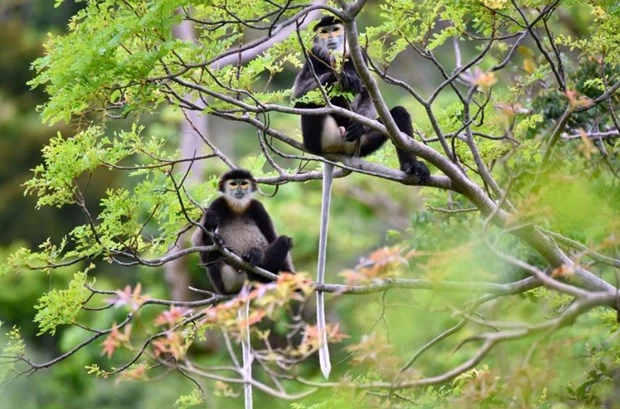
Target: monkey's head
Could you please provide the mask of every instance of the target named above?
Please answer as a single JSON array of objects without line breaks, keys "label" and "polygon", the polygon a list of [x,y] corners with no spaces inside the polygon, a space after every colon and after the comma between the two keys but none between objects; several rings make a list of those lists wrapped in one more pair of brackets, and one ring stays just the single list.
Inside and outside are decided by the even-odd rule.
[{"label": "monkey's head", "polygon": [[221,177],[218,185],[219,189],[224,195],[224,197],[232,210],[236,212],[242,212],[246,210],[253,198],[254,193],[257,189],[257,185],[255,180],[249,171],[241,169],[235,169],[225,173]]},{"label": "monkey's head", "polygon": [[335,52],[346,53],[346,39],[344,25],[340,20],[330,15],[322,18],[315,24],[313,29],[315,33],[314,41],[315,45],[318,45]]}]

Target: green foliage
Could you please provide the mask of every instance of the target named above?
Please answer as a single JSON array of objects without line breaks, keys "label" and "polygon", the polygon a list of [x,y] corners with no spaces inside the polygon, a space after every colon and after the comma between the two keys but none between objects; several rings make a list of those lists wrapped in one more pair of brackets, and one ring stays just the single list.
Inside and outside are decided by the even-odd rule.
[{"label": "green foliage", "polygon": [[[91,174],[100,166],[113,167],[124,159],[137,154],[141,154],[158,158],[162,153],[165,141],[160,138],[153,137],[148,140],[143,140],[140,134],[144,128],[134,125],[130,131],[125,131],[115,134],[114,138],[107,137],[103,128],[96,126],[92,126],[70,138],[63,138],[60,134],[49,143],[43,150],[44,165],[37,166],[34,170],[34,177],[25,183],[27,193],[35,193],[38,197],[38,206],[49,205],[59,207],[72,203],[79,203],[82,194],[78,194],[78,182],[84,174]],[[168,159],[164,156],[161,161]]]},{"label": "green foliage", "polygon": [[[544,270],[548,264],[532,247],[511,235],[520,223],[540,225],[582,242],[606,255],[616,255],[619,200],[616,177],[618,142],[607,143],[605,151],[588,138],[569,138],[563,132],[543,170],[542,156],[558,121],[573,99],[598,97],[619,80],[620,9],[612,0],[567,0],[534,27],[555,65],[561,60],[569,92],[561,92],[551,65],[530,36],[514,51],[515,35],[550,2],[542,0],[512,2],[505,0],[386,1],[365,6],[357,21],[366,25],[360,39],[377,70],[408,82],[422,96],[456,71],[455,46],[462,54],[461,63],[476,62],[437,94],[427,113],[410,95],[403,97],[382,84],[389,107],[401,104],[416,113],[414,126],[438,154],[446,155],[438,141],[437,128],[457,155],[457,164],[490,202],[499,203],[503,195],[481,179],[479,165],[485,164],[516,209],[506,206],[508,230],[497,228],[459,192],[426,187],[422,191],[357,173],[335,181],[331,220],[329,281],[361,276],[372,284],[397,279],[423,279],[439,286],[446,281],[500,283],[526,278],[526,272],[498,256],[502,252]],[[50,94],[41,109],[45,122],[63,121],[76,128],[62,130],[43,149],[43,162],[23,186],[38,199],[37,206],[80,210],[86,221],[67,227],[61,239],[48,239],[37,250],[22,246],[0,262],[0,275],[15,292],[0,297],[4,304],[43,290],[39,282],[28,294],[17,280],[28,270],[50,271],[82,259],[141,262],[164,255],[198,217],[217,194],[217,173],[225,166],[219,163],[206,170],[203,183],[188,183],[180,170],[177,129],[162,137],[164,122],[182,118],[180,98],[201,102],[205,113],[243,120],[254,115],[274,129],[299,140],[298,116],[261,110],[267,104],[291,105],[291,77],[303,62],[302,44],[308,48],[311,30],[292,35],[247,62],[222,64],[222,56],[254,42],[258,31],[244,24],[250,22],[277,33],[279,22],[296,15],[304,3],[296,1],[152,1],[88,0],[69,24],[67,33],[49,34],[45,55],[32,64],[38,76],[28,83]],[[329,299],[347,336],[345,349],[333,348],[339,364],[333,379],[342,385],[291,405],[299,409],[363,407],[408,408],[462,407],[466,408],[602,406],[611,389],[619,351],[609,342],[619,331],[613,310],[598,308],[578,318],[573,327],[500,344],[481,362],[440,386],[415,387],[378,393],[352,388],[347,384],[420,381],[462,365],[478,351],[480,334],[502,332],[492,322],[537,324],[566,310],[572,298],[540,287],[525,294],[499,297],[469,312],[479,294],[397,289],[358,297],[339,294]],[[202,390],[173,387],[188,379],[157,371],[193,359],[198,369],[230,364],[221,352],[208,357],[198,342],[211,341],[210,328],[224,322],[238,336],[238,318],[232,301],[198,311],[210,319],[155,337],[140,359],[124,370],[117,389],[109,393],[114,364],[103,363],[98,345],[65,361],[78,364],[55,377],[50,390],[69,378],[84,397],[91,385],[88,401],[75,403],[76,407],[150,407],[174,402],[180,409],[205,403]],[[108,333],[103,348],[114,361],[136,353],[156,330],[170,329],[190,314],[182,309],[138,308],[145,298],[138,289],[167,299],[162,272],[148,267],[107,270],[98,264],[96,273],[106,289],[127,288],[113,303],[132,303],[133,325]],[[39,335],[60,335],[57,349],[66,352],[84,339],[83,328],[109,328],[128,312],[124,309],[82,312],[86,299],[89,267],[68,282],[54,280],[35,305]],[[295,237],[294,258],[298,271],[315,269],[321,184],[313,182],[279,185],[276,199],[261,198],[280,232]],[[222,144],[226,158],[260,176],[281,176],[256,148],[256,129],[242,129],[231,122],[212,124],[210,140]],[[620,101],[615,97],[584,112],[573,112],[565,130],[569,132],[616,129],[611,113]],[[300,293],[281,289],[274,293],[263,292],[251,319],[271,318],[276,324],[271,333],[287,333],[290,315],[273,306]],[[421,355],[409,369],[400,370],[415,351],[465,317],[469,320],[462,330]],[[117,184],[104,183],[105,195],[95,203],[86,201],[85,193],[103,172],[121,175]],[[604,277],[612,277],[612,267],[591,262],[591,254],[572,249],[565,254]],[[174,37],[173,28],[181,22],[181,10],[191,10],[196,42]],[[399,165],[390,143],[366,160],[395,169]],[[287,174],[296,175],[314,167],[301,160],[273,155]],[[204,383],[227,404],[238,394],[238,385]],[[23,354],[24,343],[13,333],[2,354]],[[164,377],[167,386],[151,393],[151,381],[136,388],[128,379],[155,381]],[[0,96],[0,124],[16,110]],[[312,368],[294,368],[290,375],[317,380]],[[318,89],[300,101],[324,101]],[[277,142],[277,150],[299,155],[294,148]],[[504,69],[490,70],[508,56],[512,58]],[[335,85],[328,93],[353,98]],[[471,60],[488,46],[491,51],[478,61]],[[558,40],[559,52],[547,43],[552,36]],[[381,248],[386,229],[390,248]],[[304,388],[287,380],[285,389]],[[230,147],[219,138],[235,138]],[[158,365],[145,364],[155,354]],[[198,271],[193,254],[190,268]],[[276,401],[273,408],[290,406]],[[276,189],[260,186],[267,194]],[[26,312],[20,319],[33,320]]]},{"label": "green foliage", "polygon": [[164,98],[153,85],[143,81],[146,76],[163,72],[155,69],[157,62],[168,55],[175,44],[170,29],[181,20],[173,12],[183,3],[178,1],[164,1],[145,4],[142,10],[118,6],[121,2],[110,0],[102,2],[89,1],[86,7],[73,17],[69,25],[71,36],[50,36],[45,48],[51,53],[33,62],[34,67],[42,74],[30,83],[33,87],[44,86],[49,94],[55,96],[43,109],[44,118],[52,123],[61,120],[69,121],[71,116],[104,109],[108,103],[116,103],[107,90],[126,89],[130,83],[140,83],[141,87],[127,89],[123,96],[129,103],[125,109],[126,113],[145,103],[160,103]]},{"label": "green foliage", "polygon": [[[351,389],[343,388],[343,389],[333,394],[327,399],[319,403],[307,405],[299,403],[291,403],[291,409],[335,409],[339,408],[350,409],[364,407],[364,394],[357,394]],[[356,379],[362,381],[365,379]]]},{"label": "green foliage", "polygon": [[174,404],[174,408],[184,409],[199,405],[204,403],[205,401],[200,390],[194,389],[191,394],[185,395],[180,396]]},{"label": "green foliage", "polygon": [[584,402],[591,405],[600,407],[604,403],[600,396],[608,396],[613,390],[615,382],[614,379],[617,375],[620,349],[616,343],[613,342],[609,344],[598,346],[594,346],[586,345],[589,364],[587,370],[585,379],[579,384],[569,383],[566,389],[569,397],[575,401]]},{"label": "green foliage", "polygon": [[606,61],[612,65],[620,64],[620,34],[617,29],[620,19],[620,8],[617,3],[612,0],[592,0],[587,2],[591,5],[590,12],[594,21],[590,26],[591,35],[585,38],[576,39],[569,35],[562,35],[558,36],[557,40],[559,44],[567,46],[572,50],[577,49],[585,55],[597,58],[602,55],[605,55]]},{"label": "green foliage", "polygon": [[39,251],[35,252],[25,247],[21,247],[10,254],[3,263],[0,263],[0,278],[13,273],[21,274],[27,270],[36,269],[42,269],[49,272],[59,259],[60,259],[67,243],[67,239],[63,238],[60,245],[53,244],[50,239],[39,245]]},{"label": "green foliage", "polygon": [[88,365],[84,368],[87,370],[87,374],[92,375],[106,379],[109,375],[109,373],[103,370],[96,364],[91,364],[93,365]]},{"label": "green foliage", "polygon": [[[381,25],[366,28],[364,35],[368,41],[370,56],[380,61],[382,65],[386,67],[410,44],[423,41],[434,27],[436,17],[443,6],[443,2],[431,1],[414,2],[403,0],[395,0],[386,2],[380,6],[381,11],[380,15],[383,20]],[[449,37],[448,31],[454,32],[453,28],[447,28],[443,35],[439,35],[432,41],[433,48],[439,45]]]},{"label": "green foliage", "polygon": [[[19,358],[23,357],[26,351],[26,347],[21,335],[18,327],[14,326],[6,335],[6,340],[3,340],[0,350],[0,356],[2,360],[0,363],[0,393],[4,388],[3,384],[11,372],[15,370],[17,361],[19,363]],[[2,321],[0,321],[0,328],[2,328]]]},{"label": "green foliage", "polygon": [[[39,335],[46,333],[55,334],[58,326],[65,324],[72,324],[76,322],[76,318],[82,307],[89,297],[90,293],[86,287],[88,271],[94,268],[94,264],[82,272],[76,273],[69,284],[69,288],[65,290],[60,290],[54,289],[40,297],[38,303],[34,308],[38,311],[34,319],[39,325]],[[89,284],[94,284],[94,278]]]},{"label": "green foliage", "polygon": [[[217,58],[243,37],[243,25],[233,26],[226,25],[200,32],[199,42],[202,46],[197,47],[172,37],[172,28],[181,21],[175,10],[188,4],[187,0],[171,0],[143,3],[138,7],[133,7],[122,1],[108,0],[104,2],[89,1],[87,6],[74,17],[69,25],[70,33],[62,36],[51,36],[46,45],[48,55],[35,61],[33,65],[40,75],[29,83],[34,87],[43,86],[52,97],[42,108],[44,119],[53,123],[59,120],[67,122],[73,117],[93,112],[103,116],[144,112],[149,112],[165,100],[165,90],[160,88],[158,79],[167,76],[181,61],[204,61],[205,66],[214,65],[199,74],[189,73],[182,76],[200,83],[206,88],[237,98],[237,90],[253,90],[254,86],[265,74],[270,78],[282,71],[284,64],[300,65],[297,54],[289,52],[297,40],[292,36],[241,68],[232,66],[217,67]],[[271,7],[268,3],[255,0],[232,5],[222,1],[194,5],[195,18],[213,21],[226,20],[229,13],[235,13],[236,17],[258,15]],[[263,103],[287,97],[288,93],[273,94],[268,93]],[[221,100],[213,102],[212,108],[224,109],[233,106]],[[291,9],[283,13],[282,17],[289,17],[295,12]],[[170,88],[179,91],[179,84],[170,84]]]}]

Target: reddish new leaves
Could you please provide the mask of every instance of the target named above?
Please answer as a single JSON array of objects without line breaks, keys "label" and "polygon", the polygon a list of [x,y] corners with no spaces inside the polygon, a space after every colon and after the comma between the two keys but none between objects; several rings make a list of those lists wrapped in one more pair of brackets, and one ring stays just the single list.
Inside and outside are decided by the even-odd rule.
[{"label": "reddish new leaves", "polygon": [[125,326],[123,332],[119,331],[119,328],[115,322],[112,327],[111,331],[107,338],[103,342],[102,355],[107,355],[108,358],[111,358],[116,349],[124,344],[129,342],[131,331],[131,324]]}]

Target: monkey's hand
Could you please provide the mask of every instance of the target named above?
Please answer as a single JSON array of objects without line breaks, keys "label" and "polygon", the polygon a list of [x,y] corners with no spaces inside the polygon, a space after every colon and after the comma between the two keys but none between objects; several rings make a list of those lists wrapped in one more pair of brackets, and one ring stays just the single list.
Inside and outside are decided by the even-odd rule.
[{"label": "monkey's hand", "polygon": [[364,125],[359,122],[355,121],[351,121],[347,127],[345,137],[345,141],[350,142],[356,141],[364,135],[365,131]]},{"label": "monkey's hand", "polygon": [[334,71],[330,70],[330,71],[324,73],[319,76],[319,78],[321,86],[326,86],[334,83],[338,81],[337,77]]},{"label": "monkey's hand", "polygon": [[220,248],[225,249],[226,249],[232,252],[232,249],[226,247],[226,245],[224,241],[219,234],[215,233],[212,234],[212,235],[214,243]]},{"label": "monkey's hand", "polygon": [[263,255],[261,250],[257,248],[253,247],[254,248],[250,248],[247,252],[242,255],[242,259],[252,265],[255,266],[259,263]]},{"label": "monkey's hand", "polygon": [[332,66],[333,60],[334,58],[332,54],[329,50],[323,47],[319,46],[313,46],[311,50],[311,54],[317,59],[328,66]]},{"label": "monkey's hand", "polygon": [[415,175],[418,179],[420,184],[425,184],[429,182],[430,176],[430,171],[424,162],[418,161],[411,162],[405,163],[401,165],[401,170],[410,175]]},{"label": "monkey's hand", "polygon": [[345,70],[340,81],[341,85],[345,91],[353,91],[356,95],[362,92],[364,88],[362,81],[356,73],[351,73]]}]

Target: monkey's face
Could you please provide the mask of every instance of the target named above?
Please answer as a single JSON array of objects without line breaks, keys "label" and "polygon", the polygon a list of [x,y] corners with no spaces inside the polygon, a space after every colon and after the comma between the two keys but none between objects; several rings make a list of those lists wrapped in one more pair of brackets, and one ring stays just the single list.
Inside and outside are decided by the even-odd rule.
[{"label": "monkey's face", "polygon": [[225,182],[224,189],[225,196],[228,202],[233,209],[239,211],[245,210],[249,204],[253,196],[254,191],[254,187],[250,180],[246,179],[230,179]]},{"label": "monkey's face", "polygon": [[345,32],[343,24],[338,23],[331,25],[324,26],[316,28],[315,43],[324,47],[332,51],[343,53],[345,52],[345,47],[346,41]]}]

